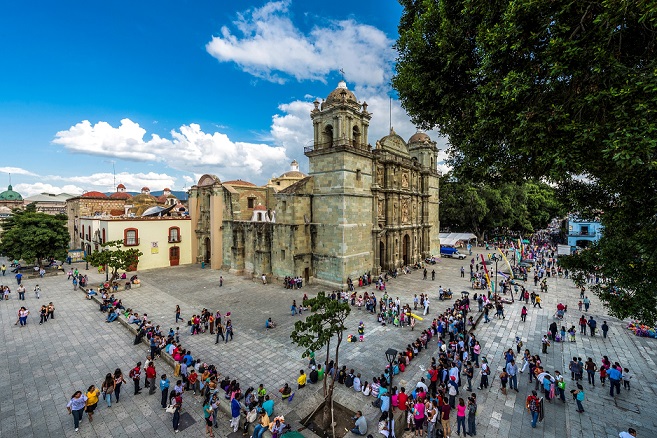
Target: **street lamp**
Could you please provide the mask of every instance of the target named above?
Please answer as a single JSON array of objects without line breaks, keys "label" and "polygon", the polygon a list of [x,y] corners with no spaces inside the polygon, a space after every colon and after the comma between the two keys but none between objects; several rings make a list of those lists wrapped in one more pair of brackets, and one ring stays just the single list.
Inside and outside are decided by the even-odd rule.
[{"label": "street lamp", "polygon": [[502,258],[498,254],[494,254],[491,256],[491,260],[495,262],[495,273],[494,290],[494,294],[496,294],[498,290],[498,263],[501,259]]},{"label": "street lamp", "polygon": [[393,363],[397,357],[398,351],[392,348],[390,348],[385,351],[386,358],[389,364],[390,387],[390,402],[388,405],[388,437],[391,438],[394,436],[393,424],[392,407],[392,402],[393,375],[394,377],[393,368]]}]

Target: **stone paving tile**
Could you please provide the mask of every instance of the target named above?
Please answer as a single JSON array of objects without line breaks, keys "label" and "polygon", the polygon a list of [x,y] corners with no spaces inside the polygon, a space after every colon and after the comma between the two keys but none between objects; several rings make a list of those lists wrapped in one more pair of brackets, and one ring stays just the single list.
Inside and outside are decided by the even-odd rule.
[{"label": "stone paving tile", "polygon": [[[145,358],[146,346],[132,346],[133,336],[120,324],[105,324],[95,304],[73,291],[70,282],[61,276],[41,279],[42,301],[55,301],[57,319],[39,327],[33,315],[29,326],[23,330],[13,325],[20,303],[15,299],[0,303],[0,322],[3,328],[0,350],[0,366],[9,371],[9,380],[0,380],[0,388],[12,394],[10,400],[0,401],[0,431],[3,436],[40,436],[42,429],[73,437],[72,422],[64,407],[73,391],[101,381],[104,374],[118,366],[126,373],[135,362]],[[164,328],[175,327],[175,305],[180,304],[185,319],[205,307],[211,310],[231,311],[235,330],[234,341],[216,345],[209,334],[190,336],[184,324],[179,324],[182,344],[203,361],[217,364],[221,373],[237,378],[247,387],[264,383],[272,394],[286,382],[293,383],[300,369],[308,366],[299,349],[290,342],[289,335],[298,316],[290,316],[289,307],[294,298],[299,302],[304,292],[311,296],[323,288],[314,285],[300,290],[287,290],[277,285],[265,285],[228,274],[191,265],[141,272],[142,287],[119,293],[126,306],[148,314],[151,320]],[[560,402],[546,406],[546,420],[536,429],[531,429],[523,401],[530,390],[526,374],[519,377],[520,393],[500,394],[496,380],[489,391],[479,391],[478,431],[480,436],[602,437],[613,436],[630,425],[638,428],[641,436],[657,436],[654,410],[642,406],[653,406],[656,399],[654,340],[633,337],[621,322],[607,316],[595,297],[591,297],[592,311],[600,325],[604,316],[611,326],[609,339],[578,337],[577,343],[553,344],[544,360],[548,370],[565,369],[570,356],[593,357],[597,363],[603,354],[628,365],[635,374],[632,392],[623,391],[618,399],[641,406],[641,414],[617,408],[605,388],[588,389],[584,414],[577,414],[571,400],[563,407]],[[503,364],[502,353],[513,345],[514,336],[520,336],[529,350],[540,351],[540,338],[550,323],[557,301],[567,303],[570,310],[565,322],[576,323],[578,292],[568,280],[551,278],[549,293],[543,295],[544,309],[531,308],[526,323],[520,322],[520,305],[507,305],[507,319],[479,325],[475,332],[494,370]],[[79,436],[166,436],[171,433],[170,416],[159,409],[159,396],[132,396],[131,381],[124,391],[121,403],[111,407],[99,406],[93,424],[83,421]],[[355,333],[359,320],[366,323],[365,343],[342,344],[341,363],[357,370],[368,382],[385,367],[384,350],[390,346],[400,349],[417,336],[411,330],[378,326],[373,315],[354,309],[347,323],[349,333]],[[409,303],[414,293],[428,292],[432,299],[432,314],[451,303],[441,304],[437,299],[438,286],[450,287],[455,293],[469,289],[469,283],[460,277],[458,269],[469,262],[446,259],[435,265],[438,279],[424,281],[419,271],[389,281],[388,294]],[[298,392],[292,403],[276,402],[276,412],[294,416],[312,404],[320,387],[310,386]],[[378,413],[363,397],[339,387],[336,394],[347,407],[363,410],[373,430]],[[396,385],[412,386],[424,375],[430,356],[424,351],[423,356],[394,381]],[[199,436],[205,432],[197,397],[185,396],[185,405],[197,423],[177,436]],[[280,326],[267,332],[263,324],[269,316]],[[26,294],[29,308],[36,313],[37,300]],[[218,432],[224,437],[228,432],[226,418]],[[89,270],[92,283],[101,281],[102,277]],[[172,370],[160,362],[157,374],[163,369],[172,376]],[[224,288],[217,287],[220,273],[224,278]],[[324,359],[323,351],[317,353],[318,362]]]}]

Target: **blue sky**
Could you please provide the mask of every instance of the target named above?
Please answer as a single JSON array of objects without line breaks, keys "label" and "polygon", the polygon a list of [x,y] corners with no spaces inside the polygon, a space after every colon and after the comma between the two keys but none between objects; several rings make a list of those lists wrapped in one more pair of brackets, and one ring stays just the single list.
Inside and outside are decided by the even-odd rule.
[{"label": "blue sky", "polygon": [[[329,1],[168,1],[57,2],[29,1],[5,3],[0,9],[0,188],[8,185],[10,171],[13,187],[25,196],[42,192],[80,193],[88,190],[112,191],[114,165],[117,181],[136,191],[145,185],[152,190],[189,188],[203,173],[214,173],[223,180],[240,178],[261,184],[287,170],[293,158],[308,170],[302,147],[312,139],[312,127],[308,114],[315,97],[323,98],[336,86],[343,68],[349,88],[369,104],[373,117],[369,143],[387,134],[389,123],[389,95],[395,55],[393,46],[402,9],[395,0]],[[392,125],[405,138],[416,132],[397,101],[393,101]]]}]

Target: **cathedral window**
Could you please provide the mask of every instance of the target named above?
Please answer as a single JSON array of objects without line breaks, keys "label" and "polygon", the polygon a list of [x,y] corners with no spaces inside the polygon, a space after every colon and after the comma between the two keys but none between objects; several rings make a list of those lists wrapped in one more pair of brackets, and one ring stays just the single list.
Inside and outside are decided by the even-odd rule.
[{"label": "cathedral window", "polygon": [[358,169],[356,171],[356,180],[359,181],[361,180],[361,171],[362,170]]},{"label": "cathedral window", "polygon": [[255,205],[256,198],[252,197],[249,197],[247,201],[248,203],[248,208],[252,209],[253,207],[254,209]]},{"label": "cathedral window", "polygon": [[285,260],[286,254],[285,255],[285,250],[281,250],[281,260]]}]

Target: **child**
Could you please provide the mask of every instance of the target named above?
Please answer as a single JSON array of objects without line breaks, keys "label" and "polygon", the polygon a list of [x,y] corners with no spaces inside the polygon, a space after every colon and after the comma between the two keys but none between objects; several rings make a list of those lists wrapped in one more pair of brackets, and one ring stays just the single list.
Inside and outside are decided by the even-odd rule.
[{"label": "child", "polygon": [[41,290],[38,284],[37,284],[34,289],[35,295],[37,299],[40,299],[40,292]]},{"label": "child", "polygon": [[364,340],[364,325],[362,321],[361,321],[358,328],[359,340],[361,342],[365,341]]},{"label": "child", "polygon": [[500,380],[501,384],[501,389],[502,393],[506,395],[507,394],[506,390],[506,386],[508,381],[508,374],[504,369],[499,375]]},{"label": "child", "polygon": [[600,368],[600,380],[603,387],[605,386],[606,377],[607,377],[606,367],[602,366]]},{"label": "child", "polygon": [[572,327],[568,330],[569,338],[570,342],[575,342],[575,332],[576,334],[575,328],[574,326],[570,326]]},{"label": "child", "polygon": [[518,354],[520,354],[521,350],[523,346],[523,343],[519,337],[516,337],[516,349]]},{"label": "child", "polygon": [[624,388],[625,389],[629,391],[630,389],[630,381],[632,377],[632,375],[629,370],[628,368],[624,368],[623,371],[622,376]]},{"label": "child", "polygon": [[583,304],[581,300],[578,303],[578,308],[581,313],[582,308],[582,304]]},{"label": "child", "polygon": [[565,326],[562,326],[560,331],[561,341],[564,342],[566,338],[566,331]]}]

